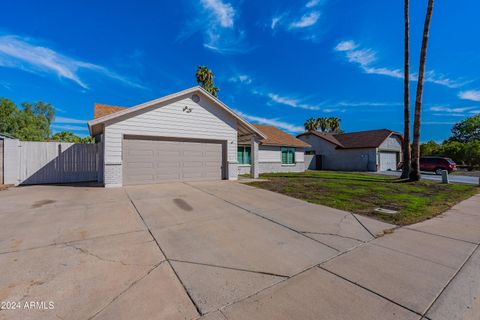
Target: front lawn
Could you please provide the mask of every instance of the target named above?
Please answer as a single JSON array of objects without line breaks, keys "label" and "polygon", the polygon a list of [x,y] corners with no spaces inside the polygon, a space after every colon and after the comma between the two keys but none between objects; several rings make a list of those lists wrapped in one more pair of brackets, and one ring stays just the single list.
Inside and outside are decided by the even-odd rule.
[{"label": "front lawn", "polygon": [[[247,183],[250,185],[281,193],[310,202],[369,216],[373,216],[386,222],[402,225],[412,224],[435,216],[443,212],[455,204],[480,192],[480,188],[472,185],[456,184],[442,184],[438,182],[421,181],[412,183],[401,182],[395,177],[380,176],[371,174],[334,172],[326,171],[308,171],[304,173],[280,173],[262,174],[261,178],[269,180]],[[399,211],[395,215],[380,213],[373,210],[378,207]]]}]

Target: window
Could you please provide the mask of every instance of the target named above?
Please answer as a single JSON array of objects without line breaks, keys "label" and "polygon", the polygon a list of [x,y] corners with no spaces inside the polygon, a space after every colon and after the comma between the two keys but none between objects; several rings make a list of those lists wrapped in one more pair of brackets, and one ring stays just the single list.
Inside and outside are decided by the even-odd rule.
[{"label": "window", "polygon": [[282,164],[295,164],[295,148],[292,148],[282,147],[281,152]]},{"label": "window", "polygon": [[249,146],[238,146],[237,151],[237,160],[239,164],[251,164],[251,147]]}]

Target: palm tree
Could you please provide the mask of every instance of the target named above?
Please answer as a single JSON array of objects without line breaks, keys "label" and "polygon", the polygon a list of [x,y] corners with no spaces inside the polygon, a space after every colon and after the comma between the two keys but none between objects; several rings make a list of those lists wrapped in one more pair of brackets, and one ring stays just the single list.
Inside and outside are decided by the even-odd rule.
[{"label": "palm tree", "polygon": [[319,128],[321,132],[327,132],[329,129],[329,123],[328,118],[324,117],[321,117],[317,119],[317,123],[318,127]]},{"label": "palm tree", "polygon": [[309,118],[309,119],[305,121],[304,126],[306,131],[316,131],[318,128],[318,124],[316,119],[314,118]]},{"label": "palm tree", "polygon": [[412,155],[412,169],[410,175],[410,181],[418,181],[420,178],[420,165],[419,161],[420,153],[420,129],[421,121],[422,99],[426,58],[429,34],[430,23],[434,4],[434,0],[429,0],[427,10],[424,26],[419,69],[415,106],[413,140]]},{"label": "palm tree", "polygon": [[207,91],[211,94],[216,97],[218,94],[219,89],[215,86],[213,81],[214,77],[214,75],[212,71],[205,66],[199,66],[195,75],[197,83],[201,86]]},{"label": "palm tree", "polygon": [[340,125],[341,119],[337,117],[331,117],[327,119],[328,123],[329,131],[335,133],[339,133],[340,129]]},{"label": "palm tree", "polygon": [[410,77],[409,69],[410,65],[409,52],[409,0],[404,0],[404,19],[405,23],[404,32],[405,32],[404,37],[404,130],[403,153],[403,165],[401,178],[404,179],[409,178],[410,173],[411,169],[411,161],[410,138],[410,95],[409,91]]}]

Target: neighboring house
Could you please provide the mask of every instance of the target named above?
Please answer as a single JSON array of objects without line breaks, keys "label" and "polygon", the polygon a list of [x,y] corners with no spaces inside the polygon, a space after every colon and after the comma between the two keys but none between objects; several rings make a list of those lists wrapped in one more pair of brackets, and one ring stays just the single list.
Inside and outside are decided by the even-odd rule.
[{"label": "neighboring house", "polygon": [[296,137],[312,146],[306,149],[306,153],[316,155],[311,162],[307,165],[309,169],[318,169],[346,171],[377,171],[396,170],[398,162],[401,161],[402,153],[402,144],[403,138],[401,134],[387,129],[374,130],[339,134],[325,133],[314,131],[306,132]]},{"label": "neighboring house", "polygon": [[95,119],[88,122],[90,132],[97,142],[103,142],[103,150],[100,160],[103,164],[101,168],[100,179],[107,187],[114,186],[156,183],[167,181],[215,180],[225,179],[236,180],[239,173],[248,173],[248,168],[253,177],[258,177],[259,172],[274,171],[304,171],[303,149],[306,145],[294,137],[271,127],[254,126],[245,120],[216,98],[200,87],[195,87],[129,108],[96,104],[94,112]]},{"label": "neighboring house", "polygon": [[[310,145],[279,129],[273,126],[256,124],[252,124],[268,137],[260,141],[258,161],[259,169],[259,173],[274,172],[301,172],[305,171],[305,161],[304,154],[305,148],[310,147]],[[237,157],[239,165],[239,174],[246,174],[250,173],[251,167],[251,149],[250,144],[246,141],[239,140]]]},{"label": "neighboring house", "polygon": [[7,134],[0,133],[0,184],[17,184],[17,178],[18,172],[17,165],[19,152],[18,143],[19,140]]}]

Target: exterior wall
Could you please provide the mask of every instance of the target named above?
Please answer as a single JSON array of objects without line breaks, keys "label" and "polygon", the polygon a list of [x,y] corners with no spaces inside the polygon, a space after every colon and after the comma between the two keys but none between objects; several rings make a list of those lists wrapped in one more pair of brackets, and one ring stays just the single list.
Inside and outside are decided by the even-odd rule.
[{"label": "exterior wall", "polygon": [[296,162],[295,164],[291,165],[284,165],[280,162],[273,162],[275,163],[269,162],[264,162],[259,164],[260,173],[265,173],[286,172],[304,172],[305,170],[305,166],[304,162]]},{"label": "exterior wall", "polygon": [[[181,138],[222,140],[227,142],[226,158],[227,178],[233,180],[237,178],[237,122],[232,116],[200,95],[200,100],[197,104],[189,97],[172,102],[166,105],[155,107],[126,119],[110,124],[106,124],[104,132],[105,146],[105,164],[104,175],[105,185],[117,186],[122,184],[122,140],[124,134]],[[185,107],[191,108],[191,112],[183,111]]]},{"label": "exterior wall", "polygon": [[381,151],[383,150],[388,151],[392,151],[401,152],[402,150],[402,143],[399,137],[394,135],[393,135],[389,137],[379,146],[379,150]]},{"label": "exterior wall", "polygon": [[316,170],[316,155],[310,154],[306,155],[305,156],[305,168],[309,170]]},{"label": "exterior wall", "polygon": [[312,135],[306,135],[304,136],[298,137],[312,146],[306,149],[308,151],[312,150],[315,151],[316,155],[322,155],[322,169],[327,170],[350,171],[377,171],[378,164],[377,149],[375,148],[349,149],[336,149],[335,145],[316,136]]},{"label": "exterior wall", "polygon": [[[291,165],[286,165],[281,163],[281,147],[277,146],[265,146],[259,145],[259,173],[282,172],[301,172],[305,171],[305,163],[304,148],[296,148],[295,155],[295,159],[296,163]],[[238,174],[250,174],[251,165],[246,165],[238,164]]]}]

